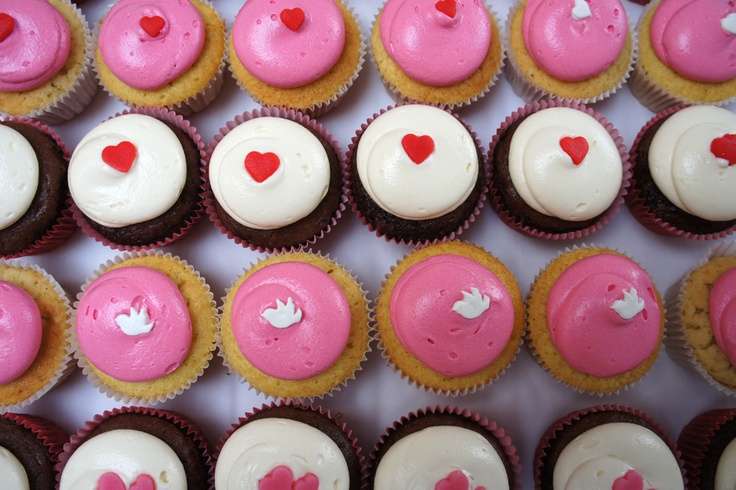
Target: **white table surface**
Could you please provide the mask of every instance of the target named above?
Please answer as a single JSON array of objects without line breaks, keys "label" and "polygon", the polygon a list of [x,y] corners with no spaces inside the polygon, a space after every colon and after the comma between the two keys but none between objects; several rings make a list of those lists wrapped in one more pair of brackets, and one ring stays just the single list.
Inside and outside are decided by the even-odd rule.
[{"label": "white table surface", "polygon": [[[704,410],[736,404],[707,385],[695,372],[674,364],[664,351],[646,379],[622,395],[602,399],[578,394],[554,381],[523,349],[518,359],[498,381],[474,395],[453,399],[427,393],[408,384],[384,362],[377,352],[372,353],[359,376],[347,388],[320,403],[343,414],[355,431],[365,450],[369,452],[386,426],[406,413],[430,405],[456,405],[477,411],[508,428],[522,456],[524,488],[532,488],[531,463],[538,438],[552,421],[570,411],[599,403],[626,403],[651,413],[675,438],[686,422]],[[711,244],[659,237],[642,228],[625,209],[603,231],[594,236],[592,242],[626,251],[646,266],[663,292],[702,257]],[[247,410],[265,401],[235,376],[227,376],[218,357],[202,378],[186,393],[162,407],[180,411],[201,425],[214,444],[228,426]],[[316,246],[353,270],[374,296],[388,268],[409,250],[376,237],[348,212],[330,236]],[[478,222],[462,237],[485,247],[513,269],[525,294],[536,272],[568,244],[532,240],[509,229],[486,206]],[[168,249],[191,262],[207,279],[219,298],[238,272],[258,258],[256,253],[233,244],[204,219],[187,238]],[[69,431],[74,431],[87,419],[119,404],[99,392],[78,372],[25,411],[52,419]],[[375,68],[369,60],[352,90],[338,108],[321,119],[345,147],[357,127],[377,110],[392,103],[392,98],[382,84]],[[98,265],[118,254],[78,233],[72,240],[52,253],[30,259],[53,274],[72,296]],[[500,122],[523,103],[503,78],[486,97],[461,113],[487,145]],[[207,139],[236,114],[258,107],[228,76],[223,91],[209,108],[191,119]],[[624,89],[596,107],[616,125],[629,145],[639,129],[652,115]],[[124,106],[101,91],[91,106],[78,118],[56,128],[71,148],[85,133]],[[351,0],[366,34],[382,0]],[[91,23],[97,22],[112,2],[108,0],[87,0],[83,8]],[[213,0],[229,25],[243,1],[239,0]],[[501,19],[505,19],[511,0],[494,0],[493,7]],[[643,8],[624,0],[632,22],[637,20]]]}]

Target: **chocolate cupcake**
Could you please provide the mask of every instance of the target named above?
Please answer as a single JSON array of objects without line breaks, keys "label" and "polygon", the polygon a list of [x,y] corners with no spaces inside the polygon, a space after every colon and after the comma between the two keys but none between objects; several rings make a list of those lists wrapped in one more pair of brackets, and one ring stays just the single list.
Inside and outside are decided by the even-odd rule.
[{"label": "chocolate cupcake", "polygon": [[729,490],[736,487],[736,410],[732,409],[710,410],[697,416],[683,429],[678,441],[678,446],[682,452],[684,461],[688,476],[688,490]]}]

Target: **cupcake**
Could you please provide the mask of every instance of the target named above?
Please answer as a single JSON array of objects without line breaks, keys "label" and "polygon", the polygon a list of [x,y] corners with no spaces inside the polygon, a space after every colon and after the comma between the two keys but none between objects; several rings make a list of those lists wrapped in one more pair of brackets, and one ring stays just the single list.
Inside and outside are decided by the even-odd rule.
[{"label": "cupcake", "polygon": [[593,103],[606,98],[618,90],[629,77],[636,54],[636,49],[625,8],[620,0],[607,0],[592,2],[584,0],[518,0],[510,12],[507,23],[507,47],[510,64],[510,81],[516,93],[528,101],[535,101],[545,97],[573,100],[584,103]]},{"label": "cupcake", "polygon": [[381,76],[387,87],[401,98],[422,103],[455,107],[469,104],[486,94],[495,82],[502,69],[504,56],[500,27],[494,13],[482,1],[432,0],[387,0],[373,25],[371,44],[373,56]]},{"label": "cupcake", "polygon": [[204,159],[204,143],[193,126],[176,113],[166,110],[145,109],[116,116],[102,123],[86,134],[73,153],[69,166],[69,187],[75,206],[75,219],[85,233],[108,246],[120,250],[132,250],[166,246],[182,237],[199,218],[201,213],[202,163]]},{"label": "cupcake", "polygon": [[504,264],[481,248],[468,243],[455,241],[432,245],[412,252],[398,263],[387,277],[377,300],[377,325],[385,357],[405,377],[416,384],[432,391],[456,395],[471,392],[499,377],[516,356],[521,345],[524,328],[524,305],[516,279]]},{"label": "cupcake", "polygon": [[217,96],[222,85],[225,62],[225,24],[209,0],[117,0],[101,22],[97,40],[96,67],[100,81],[106,90],[129,106],[142,107],[169,108],[180,113],[189,113],[202,110]]},{"label": "cupcake", "polygon": [[68,0],[0,0],[0,112],[17,116],[30,116],[48,123],[57,124],[72,118],[81,112],[92,100],[97,91],[97,83],[93,74],[91,37],[86,20],[80,10]]},{"label": "cupcake", "polygon": [[646,271],[631,259],[613,250],[594,247],[569,249],[556,258],[537,277],[528,296],[528,332],[530,348],[540,365],[559,381],[578,391],[601,396],[617,393],[642,378],[656,361],[664,334],[665,318],[662,302],[654,284]]},{"label": "cupcake", "polygon": [[59,428],[52,423],[39,417],[9,413],[0,415],[0,482],[4,490],[55,490],[56,476],[55,466],[63,445],[67,439],[67,435]]},{"label": "cupcake", "polygon": [[400,419],[381,438],[371,458],[370,487],[375,490],[416,489],[455,490],[517,490],[521,488],[521,481],[519,456],[510,437],[502,427],[472,412],[455,408],[437,408],[418,411]]},{"label": "cupcake", "polygon": [[67,180],[67,168],[68,152],[58,135],[46,126],[35,120],[10,118],[0,121],[0,210],[0,258],[12,258],[46,252],[60,245],[71,235],[75,228],[71,214]]},{"label": "cupcake", "polygon": [[736,114],[724,109],[711,106],[695,106],[686,108],[672,108],[655,115],[640,132],[631,148],[631,159],[634,166],[632,188],[626,199],[633,215],[645,226],[655,233],[698,240],[717,239],[736,230],[736,195],[733,191],[736,185]]},{"label": "cupcake", "polygon": [[733,470],[736,466],[736,410],[732,409],[710,410],[697,416],[683,429],[678,441],[678,446],[683,453],[684,464],[688,477],[688,490],[729,490],[736,487],[736,475]]},{"label": "cupcake", "polygon": [[238,244],[262,251],[285,250],[314,243],[325,236],[337,222],[345,208],[342,172],[342,152],[339,145],[323,126],[307,116],[296,111],[279,109],[260,109],[237,117],[219,131],[209,149],[207,211],[210,218],[219,229]]},{"label": "cupcake", "polygon": [[189,388],[203,373],[209,364],[215,348],[217,312],[212,294],[204,279],[185,261],[169,254],[151,253],[125,256],[107,263],[83,286],[76,303],[75,354],[84,373],[103,392],[119,400],[154,403],[173,398]]},{"label": "cupcake", "polygon": [[460,235],[478,216],[484,201],[483,191],[487,181],[485,161],[474,133],[454,115],[438,108],[424,105],[404,105],[383,110],[367,121],[357,132],[348,151],[348,169],[346,179],[349,183],[353,209],[366,224],[379,235],[395,241],[415,244]]},{"label": "cupcake", "polygon": [[490,188],[490,201],[505,224],[531,237],[554,240],[579,239],[600,230],[619,210],[630,181],[630,165],[623,141],[616,129],[601,115],[583,105],[543,101],[525,106],[506,118],[493,138],[489,155],[493,178]]},{"label": "cupcake", "polygon": [[60,476],[58,490],[165,490],[206,490],[211,476],[211,458],[206,440],[200,430],[187,419],[174,412],[138,407],[124,407],[97,415],[75,434],[65,446],[57,467]]},{"label": "cupcake", "polygon": [[71,327],[71,314],[69,301],[61,286],[47,273],[36,266],[11,264],[0,261],[0,412],[13,408],[24,407],[37,400],[52,388],[67,373],[71,358],[69,334]]},{"label": "cupcake", "polygon": [[615,490],[652,489],[685,490],[683,471],[674,448],[660,428],[646,415],[629,407],[605,405],[574,412],[558,420],[549,428],[540,441],[535,454],[534,481],[536,490],[587,489],[611,489]]},{"label": "cupcake", "polygon": [[632,92],[642,103],[655,113],[675,104],[724,104],[736,98],[736,66],[732,61],[736,54],[736,5],[726,0],[659,0],[653,2],[642,15],[638,25],[639,58],[630,84]]},{"label": "cupcake", "polygon": [[335,490],[358,490],[362,488],[364,462],[360,447],[351,430],[325,410],[298,405],[284,404],[263,407],[247,414],[233,425],[220,443],[215,469],[214,490],[239,490],[246,489],[277,490],[285,489],[312,490],[328,487]]},{"label": "cupcake", "polygon": [[247,0],[234,20],[228,45],[230,69],[237,83],[261,105],[286,107],[317,114],[332,108],[354,83],[363,65],[365,48],[357,19],[343,0]]}]

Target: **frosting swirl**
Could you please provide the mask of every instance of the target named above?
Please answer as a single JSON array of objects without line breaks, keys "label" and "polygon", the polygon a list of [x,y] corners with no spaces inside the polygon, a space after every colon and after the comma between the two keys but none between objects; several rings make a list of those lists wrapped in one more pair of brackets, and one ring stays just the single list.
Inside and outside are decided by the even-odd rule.
[{"label": "frosting swirl", "polygon": [[28,476],[23,466],[17,458],[8,450],[0,445],[0,488],[16,490],[30,490]]},{"label": "frosting swirl", "polygon": [[727,357],[732,365],[736,366],[736,269],[731,269],[720,276],[713,286],[710,293],[709,300],[709,315],[712,331],[718,345],[721,350]]},{"label": "frosting swirl", "polygon": [[7,126],[0,124],[0,230],[7,229],[24,216],[29,209],[38,190],[39,178],[39,165],[35,151],[29,142],[17,131]]},{"label": "frosting swirl", "polygon": [[40,349],[43,335],[43,325],[40,311],[34,299],[24,290],[8,282],[0,281],[0,364],[2,368],[0,372],[0,385],[7,384],[20,378],[34,362]]}]

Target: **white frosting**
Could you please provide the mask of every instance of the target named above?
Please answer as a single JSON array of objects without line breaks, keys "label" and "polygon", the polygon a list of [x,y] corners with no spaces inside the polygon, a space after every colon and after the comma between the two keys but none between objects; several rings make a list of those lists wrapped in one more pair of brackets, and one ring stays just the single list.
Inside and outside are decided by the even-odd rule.
[{"label": "white frosting", "polygon": [[[114,118],[102,123],[87,134],[75,149],[69,167],[68,179],[70,191],[75,203],[84,214],[94,221],[106,227],[117,228],[138,224],[159,217],[168,211],[178,200],[186,182],[187,166],[184,150],[173,131],[161,121],[149,116],[137,114],[129,114]],[[117,145],[124,141],[132,142],[137,150],[137,156],[131,169],[127,172],[116,170],[102,160],[102,152],[107,147]]]},{"label": "white frosting", "polygon": [[623,292],[623,298],[613,302],[610,306],[623,320],[631,320],[645,309],[645,301],[639,296],[638,292],[634,287],[628,290]]},{"label": "white frosting", "polygon": [[582,20],[591,17],[592,13],[589,5],[586,0],[575,0],[574,6],[572,10],[572,15],[573,19],[578,20]]},{"label": "white frosting", "polygon": [[[330,162],[326,150],[318,138],[302,125],[290,120],[272,117],[262,117],[247,121],[230,131],[217,145],[210,161],[209,174],[210,184],[216,199],[227,214],[243,226],[263,230],[278,229],[299,221],[316,209],[327,193],[330,185]],[[279,158],[278,170],[262,182],[257,182],[245,168],[245,157],[252,152],[273,153]]]},{"label": "white frosting", "polygon": [[451,309],[465,319],[473,319],[477,318],[490,308],[490,297],[486,295],[482,295],[478,289],[479,288],[471,288],[471,292],[461,291],[463,299],[454,303]]},{"label": "white frosting", "polygon": [[[477,182],[479,171],[477,148],[471,135],[461,122],[448,113],[437,108],[420,105],[404,105],[388,111],[374,120],[361,136],[357,152],[357,170],[362,184],[371,199],[385,211],[401,218],[409,220],[424,220],[440,217],[456,209],[468,198]],[[417,136],[430,136],[434,142],[434,151],[420,164],[414,163],[407,154],[402,145],[403,138],[409,134]]]},{"label": "white frosting", "polygon": [[[522,121],[515,131],[511,141],[509,157],[509,170],[514,187],[526,204],[541,214],[569,221],[583,221],[597,217],[606,211],[616,199],[622,184],[623,168],[618,148],[609,133],[596,119],[586,113],[570,108],[551,108],[534,113]],[[566,137],[582,137],[586,139],[589,147],[587,155],[579,165],[575,165],[570,156],[560,147],[560,141]]]},{"label": "white frosting", "polygon": [[141,475],[148,475],[155,480],[157,490],[187,490],[186,474],[183,465],[171,447],[163,441],[148,433],[132,430],[113,430],[93,437],[85,442],[72,454],[61,475],[59,490],[96,490],[99,478],[104,474],[110,472],[116,473],[128,487]]},{"label": "white frosting", "polygon": [[374,486],[374,490],[422,490],[435,489],[435,485],[455,471],[462,471],[471,483],[470,488],[483,487],[489,490],[509,490],[509,482],[503,461],[492,445],[480,434],[465,428],[446,426],[434,426],[409,435],[401,439],[391,446],[381,460],[376,471]]},{"label": "white frosting", "polygon": [[736,490],[736,440],[732,440],[722,453],[717,466],[715,480],[714,490]]},{"label": "white frosting", "polygon": [[730,13],[722,18],[720,23],[723,30],[730,34],[736,34],[736,13]]},{"label": "white frosting", "polygon": [[154,322],[151,322],[147,308],[142,307],[139,311],[132,307],[131,308],[128,314],[122,314],[115,317],[115,323],[125,335],[132,336],[136,336],[150,333],[154,326]]},{"label": "white frosting", "polygon": [[724,166],[722,161],[711,152],[711,144],[713,140],[726,134],[736,134],[736,114],[725,109],[711,106],[694,106],[682,110],[674,114],[663,123],[652,140],[649,152],[650,172],[657,186],[670,202],[685,212],[710,221],[726,221],[736,219],[736,166]]},{"label": "white frosting", "polygon": [[35,151],[28,141],[18,132],[7,126],[0,124],[0,230],[8,228],[20,219],[28,210],[37,192],[39,181],[39,165]]},{"label": "white frosting", "polygon": [[321,431],[306,424],[292,420],[276,418],[267,418],[253,421],[236,430],[227,440],[218,458],[215,473],[215,490],[232,490],[257,489],[259,481],[278,466],[285,466],[291,469],[296,480],[310,473],[319,479],[320,488],[335,490],[349,490],[350,486],[348,466],[340,449],[332,439]]},{"label": "white frosting", "polygon": [[29,490],[30,486],[27,474],[23,466],[17,458],[8,450],[0,446],[0,489],[7,490]]},{"label": "white frosting", "polygon": [[554,468],[553,483],[554,490],[611,490],[614,481],[625,476],[628,471],[635,470],[644,478],[646,489],[684,490],[684,483],[677,461],[668,445],[656,434],[647,428],[637,424],[627,423],[610,423],[598,426],[578,436],[562,450]]},{"label": "white frosting", "polygon": [[279,299],[276,300],[276,308],[268,308],[263,311],[261,315],[272,327],[280,329],[284,329],[300,322],[303,315],[302,309],[296,307],[292,297],[288,297],[286,305]]}]

